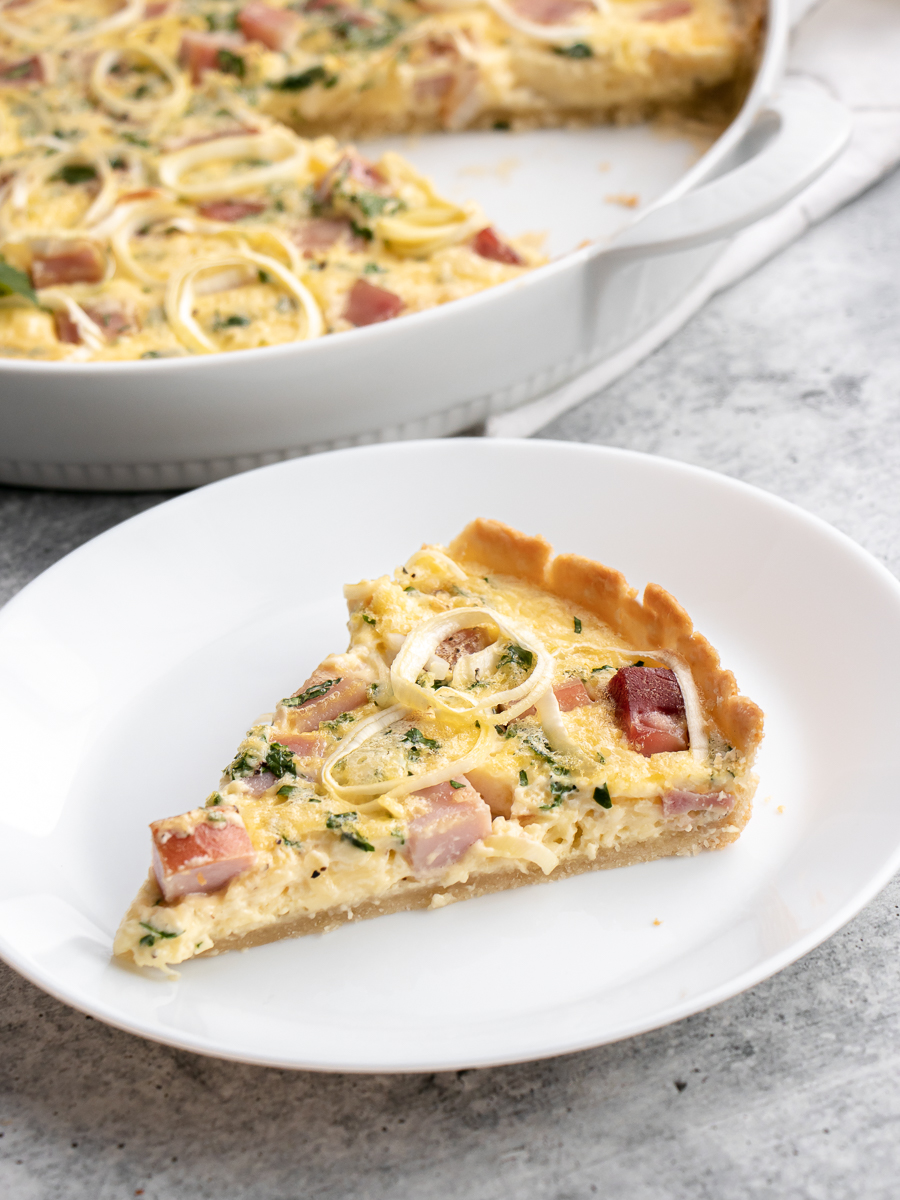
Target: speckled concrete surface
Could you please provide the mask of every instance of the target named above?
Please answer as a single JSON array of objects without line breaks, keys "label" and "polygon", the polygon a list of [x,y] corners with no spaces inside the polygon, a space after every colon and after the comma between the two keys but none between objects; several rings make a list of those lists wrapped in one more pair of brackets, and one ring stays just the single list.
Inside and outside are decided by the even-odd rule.
[{"label": "speckled concrete surface", "polygon": [[[65,1008],[0,967],[0,1194],[16,1200],[109,1200],[142,1195],[151,1200],[284,1200],[306,1198],[587,1200],[594,1195],[633,1200],[895,1200],[900,1190],[900,887],[895,880],[845,931],[774,979],[707,1013],[621,1044],[531,1065],[421,1077],[315,1076],[228,1064],[142,1042]],[[546,430],[544,436],[601,442],[665,454],[733,474],[793,500],[841,527],[898,572],[900,500],[900,289],[900,177],[894,177],[711,306],[663,350],[608,391]],[[0,490],[0,596],[6,598],[63,552],[160,497],[70,496]]]}]

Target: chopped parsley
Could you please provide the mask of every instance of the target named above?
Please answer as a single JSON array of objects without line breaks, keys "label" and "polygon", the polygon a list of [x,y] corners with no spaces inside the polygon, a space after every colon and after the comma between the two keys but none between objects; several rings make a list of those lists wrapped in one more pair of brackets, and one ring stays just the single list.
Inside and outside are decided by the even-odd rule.
[{"label": "chopped parsley", "polygon": [[418,728],[413,727],[406,732],[400,740],[409,743],[413,751],[418,752],[423,748],[429,750],[436,751],[440,749],[440,744],[437,740],[425,737]]},{"label": "chopped parsley", "polygon": [[549,788],[550,793],[553,798],[549,804],[540,806],[541,810],[545,811],[558,808],[567,795],[577,790],[575,784],[570,784],[558,779],[551,779]]},{"label": "chopped parsley", "polygon": [[97,180],[97,172],[95,167],[87,163],[67,163],[51,177],[55,181],[61,181],[69,185],[74,185]]},{"label": "chopped parsley", "polygon": [[217,314],[214,319],[212,327],[214,332],[218,332],[225,328],[236,327],[245,327],[250,325],[251,321],[249,318],[239,314],[232,314],[224,318],[221,317]]},{"label": "chopped parsley", "polygon": [[295,785],[285,784],[278,788],[276,795],[277,797],[291,798],[296,795],[301,794],[301,789]]},{"label": "chopped parsley", "polygon": [[220,793],[214,790],[207,798],[205,804],[206,807],[211,807],[219,805],[223,803],[223,799]]},{"label": "chopped parsley", "polygon": [[558,55],[574,59],[585,59],[593,57],[593,52],[591,47],[587,43],[581,42],[577,42],[567,46],[553,47],[553,52]]},{"label": "chopped parsley", "polygon": [[320,727],[333,733],[337,733],[341,725],[348,723],[352,723],[355,719],[351,712],[343,712],[337,716],[334,720],[322,722]]},{"label": "chopped parsley", "polygon": [[134,145],[146,148],[150,148],[150,142],[146,139],[139,136],[131,132],[126,131],[121,133],[121,136],[124,140]]},{"label": "chopped parsley", "polygon": [[612,805],[607,782],[594,788],[593,799],[602,807],[606,809],[611,809]]},{"label": "chopped parsley", "polygon": [[465,784],[455,780],[449,780],[450,786],[454,789],[461,789],[465,787]]},{"label": "chopped parsley", "polygon": [[645,665],[644,660],[637,660],[633,665],[632,663],[633,666],[638,667],[644,667]]},{"label": "chopped parsley", "polygon": [[363,620],[368,624],[374,626],[376,623],[376,619],[365,613],[361,614]]},{"label": "chopped parsley", "polygon": [[274,775],[279,778],[286,774],[290,774],[296,777],[296,770],[293,753],[288,747],[273,741],[265,758],[265,766]]},{"label": "chopped parsley", "polygon": [[284,77],[279,81],[270,85],[273,89],[289,91],[305,90],[317,83],[324,83],[328,77],[324,67],[317,64],[301,72]]},{"label": "chopped parsley", "polygon": [[289,838],[285,835],[279,832],[279,841],[283,844],[291,848],[299,851],[303,849],[303,845],[302,842],[296,841]]},{"label": "chopped parsley", "polygon": [[249,748],[240,752],[227,769],[225,773],[233,779],[253,775],[261,764],[262,756],[256,748]]},{"label": "chopped parsley", "polygon": [[534,656],[532,652],[520,646],[511,643],[507,645],[498,662],[498,668],[511,664],[526,670],[530,669],[534,662]]},{"label": "chopped parsley", "polygon": [[604,666],[597,667],[592,670],[591,674],[599,673],[606,670],[614,670],[614,668],[608,665],[602,665]]},{"label": "chopped parsley", "polygon": [[180,937],[181,933],[160,930],[153,926],[142,921],[138,924],[149,932],[140,939],[140,945],[145,945],[149,947],[153,946],[158,939],[167,939]]},{"label": "chopped parsley", "polygon": [[386,273],[386,269],[373,262],[365,263],[363,270],[363,274],[369,275],[374,274]]},{"label": "chopped parsley", "polygon": [[582,633],[582,623],[581,618],[575,617],[573,622],[574,626],[574,631],[577,635]]},{"label": "chopped parsley", "polygon": [[326,828],[340,832],[341,839],[362,850],[370,852],[374,851],[374,846],[361,836],[356,830],[351,827],[358,819],[358,815],[355,811],[345,813],[329,813],[326,820]]},{"label": "chopped parsley", "polygon": [[36,294],[33,289],[28,275],[10,265],[4,258],[0,255],[0,295],[6,295],[17,294],[28,300],[36,306],[38,302]]},{"label": "chopped parsley", "polygon": [[332,687],[341,682],[341,677],[333,678],[311,686],[298,695],[286,698],[281,701],[282,705],[289,708],[302,706],[312,700],[320,698],[326,694]]},{"label": "chopped parsley", "polygon": [[528,786],[528,776],[525,770],[523,768],[519,773],[519,784],[522,788]]},{"label": "chopped parsley", "polygon": [[216,66],[220,72],[233,75],[240,79],[244,79],[246,68],[245,61],[243,57],[223,48],[219,50],[216,56]]}]

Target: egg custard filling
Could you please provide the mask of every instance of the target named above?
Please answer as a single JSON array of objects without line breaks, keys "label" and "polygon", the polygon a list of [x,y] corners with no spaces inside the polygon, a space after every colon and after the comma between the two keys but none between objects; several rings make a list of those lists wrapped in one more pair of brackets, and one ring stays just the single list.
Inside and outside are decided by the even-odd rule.
[{"label": "egg custard filling", "polygon": [[350,614],[348,650],[325,658],[305,683],[250,729],[205,805],[151,824],[153,867],[115,937],[115,955],[165,970],[192,957],[333,928],[344,922],[413,908],[434,908],[487,893],[583,872],[721,847],[737,839],[749,818],[756,784],[752,763],[763,732],[763,718],[679,605],[658,585],[648,584],[641,601],[617,571],[574,555],[553,556],[549,544],[493,521],[475,520],[446,548],[426,545],[393,574],[345,587]]},{"label": "egg custard filling", "polygon": [[755,53],[763,0],[322,0],[248,0],[6,0],[0,3],[0,356],[77,362],[146,359],[214,353],[304,341],[428,309],[517,278],[545,261],[536,236],[502,237],[476,203],[450,201],[396,152],[371,162],[340,138],[440,129],[511,128],[636,119],[662,105],[695,104],[742,88]]}]

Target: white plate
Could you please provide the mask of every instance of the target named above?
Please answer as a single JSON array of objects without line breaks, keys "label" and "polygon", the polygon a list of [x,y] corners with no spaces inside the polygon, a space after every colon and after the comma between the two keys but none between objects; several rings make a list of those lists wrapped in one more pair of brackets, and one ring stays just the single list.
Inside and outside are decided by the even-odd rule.
[{"label": "white plate", "polygon": [[[557,443],[454,440],[375,446],[280,464],[184,496],[114,528],[47,571],[0,613],[0,753],[6,778],[0,802],[0,950],[10,964],[53,995],[123,1029],[194,1051],[278,1066],[365,1071],[435,1070],[518,1061],[575,1050],[657,1027],[730,997],[795,960],[846,922],[880,889],[900,862],[900,814],[890,732],[900,726],[900,586],[877,562],[835,530],[778,499],[720,476],[669,461],[614,450]],[[681,600],[768,717],[756,813],[740,842],[724,851],[589,875],[426,912],[393,915],[317,936],[187,964],[178,983],[147,977],[109,961],[117,922],[147,869],[149,820],[190,807],[209,791],[251,719],[301,680],[324,652],[344,645],[342,582],[390,570],[424,540],[445,541],[478,514],[492,516],[623,569],[635,586],[656,579]]]}]

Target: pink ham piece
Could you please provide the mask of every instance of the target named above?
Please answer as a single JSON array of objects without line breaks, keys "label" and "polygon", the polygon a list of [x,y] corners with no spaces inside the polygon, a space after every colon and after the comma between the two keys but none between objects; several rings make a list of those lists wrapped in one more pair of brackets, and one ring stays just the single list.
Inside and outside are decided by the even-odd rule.
[{"label": "pink ham piece", "polygon": [[352,250],[364,250],[367,244],[364,239],[353,236],[351,223],[345,218],[321,218],[308,218],[295,225],[291,231],[291,239],[306,257],[313,257],[318,253],[326,251],[342,238],[346,238]]},{"label": "pink ham piece", "polygon": [[45,79],[43,64],[39,56],[34,56],[26,59],[10,63],[0,63],[0,86],[14,86],[32,83],[43,83]]},{"label": "pink ham piece", "polygon": [[554,686],[553,690],[561,712],[568,712],[576,708],[591,704],[592,700],[581,679],[571,679]]},{"label": "pink ham piece", "polygon": [[461,629],[449,635],[440,642],[435,649],[434,654],[445,661],[452,670],[461,657],[479,652],[487,647],[490,643],[491,639],[486,629],[482,625],[469,628]]},{"label": "pink ham piece", "polygon": [[288,734],[278,733],[275,740],[302,758],[324,758],[328,745],[327,738],[322,734],[311,731]]},{"label": "pink ham piece", "polygon": [[233,199],[221,199],[204,203],[198,206],[198,210],[202,216],[210,220],[225,222],[234,222],[246,217],[260,214],[267,207],[265,202],[244,201]]},{"label": "pink ham piece", "polygon": [[662,795],[662,809],[664,818],[696,811],[701,811],[714,809],[729,810],[734,806],[735,797],[725,792],[716,792],[703,794],[680,790],[674,790]]},{"label": "pink ham piece", "polygon": [[144,11],[144,15],[146,19],[151,20],[161,16],[165,13],[169,6],[168,0],[157,0],[146,5]]},{"label": "pink ham piece", "polygon": [[462,788],[453,788],[450,782],[443,782],[412,794],[411,798],[423,801],[426,809],[411,820],[404,853],[414,872],[420,874],[442,869],[458,861],[474,843],[489,835],[491,828],[491,813],[487,804],[464,776],[460,776],[453,781],[464,784]]},{"label": "pink ham piece", "polygon": [[686,750],[690,747],[683,698],[675,673],[665,668],[627,667],[617,671],[610,682],[608,690],[616,705],[616,714],[630,744],[647,758],[655,753]]},{"label": "pink ham piece", "polygon": [[[317,730],[320,722],[333,720],[342,713],[354,710],[366,702],[368,695],[368,684],[362,680],[348,677],[337,679],[331,688],[320,697],[316,697],[299,706],[288,708],[291,735]],[[310,687],[326,681],[329,677],[317,671],[294,695],[301,695]]]},{"label": "pink ham piece", "polygon": [[171,902],[191,893],[209,893],[222,889],[231,879],[254,866],[256,855],[239,811],[234,805],[220,805],[212,808],[196,809],[182,815],[154,822],[150,825],[153,847],[153,869],[160,889],[166,901]]},{"label": "pink ham piece", "polygon": [[401,298],[391,291],[372,284],[361,278],[355,282],[348,295],[343,313],[344,318],[356,327],[365,326],[395,318],[405,306]]},{"label": "pink ham piece", "polygon": [[263,794],[273,786],[277,781],[274,773],[267,771],[263,771],[256,774],[239,778],[241,783],[243,783],[252,796],[258,797]]},{"label": "pink ham piece", "polygon": [[60,239],[46,238],[33,241],[31,245],[32,254],[31,277],[33,286],[37,289],[70,283],[99,283],[106,273],[106,262],[102,250],[92,242],[79,239]]},{"label": "pink ham piece", "polygon": [[577,13],[593,10],[593,5],[583,0],[514,0],[512,6],[517,14],[521,17],[539,24],[551,25],[564,23]]},{"label": "pink ham piece", "polygon": [[343,155],[323,176],[315,188],[314,199],[317,204],[324,205],[330,203],[335,186],[344,179],[348,178],[371,190],[384,190],[385,179],[374,165],[360,155],[354,152]]},{"label": "pink ham piece", "polygon": [[438,101],[443,99],[451,90],[455,81],[455,76],[452,72],[418,78],[413,85],[413,97],[416,102]]},{"label": "pink ham piece", "polygon": [[52,314],[57,338],[60,342],[71,344],[81,344],[81,338],[79,329],[66,310],[59,309]]},{"label": "pink ham piece", "polygon": [[179,54],[179,62],[189,70],[192,83],[199,84],[205,71],[220,69],[219,54],[223,50],[233,54],[238,53],[246,44],[243,37],[237,34],[224,32],[216,32],[206,33],[190,31],[183,34]]},{"label": "pink ham piece", "polygon": [[525,265],[525,260],[510,246],[499,238],[493,228],[487,227],[479,232],[473,239],[471,245],[475,253],[484,258],[511,265]]},{"label": "pink ham piece", "polygon": [[644,21],[659,22],[666,22],[690,15],[693,10],[693,5],[687,0],[672,0],[672,2],[664,4],[643,14],[640,19]]},{"label": "pink ham piece", "polygon": [[237,22],[246,39],[250,41],[258,41],[272,50],[283,51],[290,47],[300,29],[300,20],[296,14],[288,9],[272,7],[258,0],[253,0],[238,12]]},{"label": "pink ham piece", "polygon": [[[86,314],[101,330],[108,341],[113,341],[123,333],[137,330],[141,327],[137,315],[129,305],[120,302],[113,297],[104,297],[100,296],[94,303],[86,302],[81,306]],[[61,342],[76,344],[81,343],[81,337],[77,326],[65,310],[56,310],[54,314],[54,321],[57,337]]]}]

